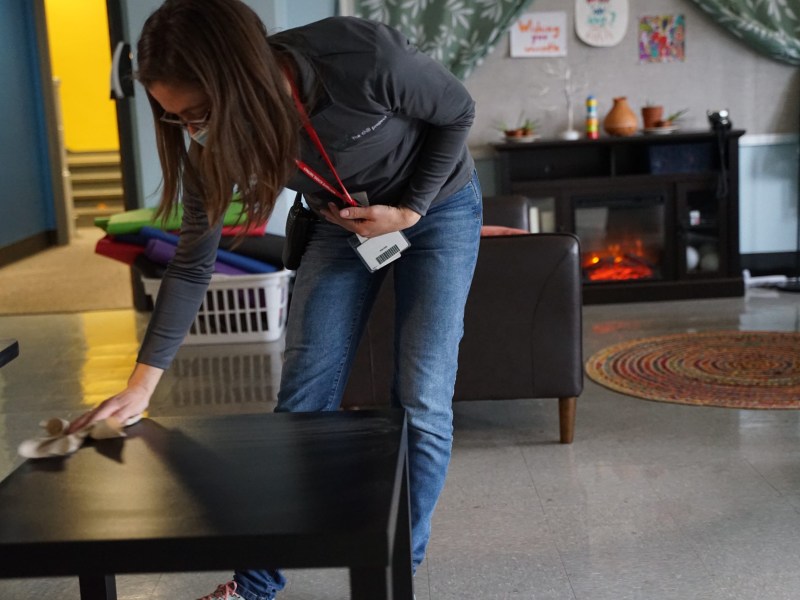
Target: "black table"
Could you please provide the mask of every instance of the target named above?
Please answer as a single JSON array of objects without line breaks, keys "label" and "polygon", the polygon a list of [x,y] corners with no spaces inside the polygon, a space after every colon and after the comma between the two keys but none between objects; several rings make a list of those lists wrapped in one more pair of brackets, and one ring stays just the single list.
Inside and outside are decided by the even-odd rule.
[{"label": "black table", "polygon": [[148,418],[129,428],[127,438],[88,443],[72,456],[25,462],[0,484],[0,577],[37,577],[78,575],[83,600],[113,600],[116,596],[114,574],[261,568],[349,567],[353,600],[412,599],[412,590],[405,417],[399,410],[299,414],[242,415],[207,418]]},{"label": "black table", "polygon": [[17,340],[7,339],[0,339],[0,368],[15,358],[19,355],[19,346]]}]

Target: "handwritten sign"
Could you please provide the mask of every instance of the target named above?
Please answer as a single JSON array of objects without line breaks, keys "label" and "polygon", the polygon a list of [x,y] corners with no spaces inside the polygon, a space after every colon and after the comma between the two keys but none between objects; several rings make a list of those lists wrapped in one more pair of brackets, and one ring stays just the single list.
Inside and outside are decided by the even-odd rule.
[{"label": "handwritten sign", "polygon": [[629,4],[627,0],[575,0],[575,27],[577,36],[586,44],[599,47],[607,47],[616,45],[624,38],[628,25]]},{"label": "handwritten sign", "polygon": [[510,40],[510,56],[515,57],[561,57],[567,55],[567,12],[534,12],[522,15],[511,27]]}]

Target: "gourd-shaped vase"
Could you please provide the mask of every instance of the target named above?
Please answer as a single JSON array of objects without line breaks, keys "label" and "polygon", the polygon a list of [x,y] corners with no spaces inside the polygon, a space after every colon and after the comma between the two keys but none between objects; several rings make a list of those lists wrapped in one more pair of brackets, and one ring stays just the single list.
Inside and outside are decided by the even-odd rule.
[{"label": "gourd-shaped vase", "polygon": [[618,97],[613,99],[613,106],[605,118],[603,124],[605,130],[609,135],[616,136],[629,136],[635,134],[638,128],[638,121],[636,115],[628,103],[626,97]]}]

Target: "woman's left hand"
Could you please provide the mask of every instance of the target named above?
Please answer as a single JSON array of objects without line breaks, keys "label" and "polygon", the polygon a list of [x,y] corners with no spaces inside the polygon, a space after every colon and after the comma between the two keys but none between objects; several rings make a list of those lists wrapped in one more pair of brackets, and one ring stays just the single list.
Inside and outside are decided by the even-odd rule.
[{"label": "woman's left hand", "polygon": [[327,220],[363,237],[372,238],[383,234],[402,230],[412,226],[418,222],[422,215],[406,207],[396,207],[385,205],[376,205],[365,207],[348,207],[341,209],[333,203],[329,203],[327,209],[322,209],[321,213]]}]

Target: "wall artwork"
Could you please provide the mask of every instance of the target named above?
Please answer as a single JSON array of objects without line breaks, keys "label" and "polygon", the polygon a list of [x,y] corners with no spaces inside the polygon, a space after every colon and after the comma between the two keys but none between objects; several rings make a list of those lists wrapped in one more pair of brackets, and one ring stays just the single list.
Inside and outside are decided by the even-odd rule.
[{"label": "wall artwork", "polygon": [[685,58],[684,44],[685,40],[685,20],[683,15],[661,15],[657,16],[641,16],[639,27],[639,63],[647,63],[683,62]]},{"label": "wall artwork", "polygon": [[578,38],[588,45],[600,47],[608,47],[616,45],[624,38],[628,26],[629,14],[629,0],[575,0],[575,28]]},{"label": "wall artwork", "polygon": [[521,15],[519,19],[512,25],[510,32],[510,57],[562,57],[567,55],[566,34],[567,16],[566,12],[534,12]]}]

